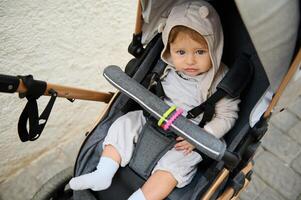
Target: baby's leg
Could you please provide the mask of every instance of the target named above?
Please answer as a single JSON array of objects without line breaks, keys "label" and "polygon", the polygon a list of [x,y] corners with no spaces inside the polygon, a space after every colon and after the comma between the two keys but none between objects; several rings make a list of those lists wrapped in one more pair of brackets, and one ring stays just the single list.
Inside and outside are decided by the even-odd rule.
[{"label": "baby's leg", "polygon": [[128,200],[161,200],[167,197],[172,191],[176,187],[180,188],[190,183],[196,171],[196,166],[202,159],[200,155],[195,152],[185,155],[184,151],[178,151],[173,148],[166,153],[159,161],[155,167],[152,174],[142,187],[142,189],[137,190]]},{"label": "baby's leg", "polygon": [[166,171],[160,170],[158,170],[152,174],[142,187],[141,189],[144,195],[147,200],[161,200],[166,198],[176,186],[177,185],[177,181],[172,175],[172,174]]},{"label": "baby's leg", "polygon": [[102,156],[106,156],[110,157],[119,162],[122,167],[126,166],[129,162],[132,156],[135,147],[134,143],[136,143],[139,135],[146,121],[143,115],[143,111],[132,111],[121,117],[116,120],[109,129],[108,134],[104,140],[103,145],[104,148],[108,146],[108,147],[112,147],[119,153],[112,153],[112,151],[104,151]]},{"label": "baby's leg", "polygon": [[173,148],[163,155],[163,157],[159,160],[157,164],[153,170],[153,175],[156,171],[160,170],[167,171],[172,174],[173,177],[177,180],[177,184],[176,187],[181,188],[185,186],[190,183],[194,176],[197,170],[197,165],[202,159],[200,155],[194,151],[186,155],[183,150],[177,150]]},{"label": "baby's leg", "polygon": [[74,178],[69,182],[71,189],[75,190],[79,190],[90,189],[100,191],[108,188],[111,184],[112,179],[118,169],[120,165],[125,166],[129,161],[132,155],[133,150],[134,146],[134,141],[136,137],[141,131],[142,127],[145,122],[145,118],[143,116],[142,111],[133,111],[135,112],[130,112],[123,116],[119,118],[114,122],[110,128],[106,137],[103,143],[103,151],[97,168],[94,172]]},{"label": "baby's leg", "polygon": [[128,200],[161,200],[166,198],[169,194],[175,187],[177,183],[176,179],[172,176],[172,174],[166,171],[160,170],[155,171],[144,184],[141,189],[138,190],[130,196]]},{"label": "baby's leg", "polygon": [[180,188],[190,183],[196,171],[196,166],[202,159],[200,155],[196,152],[192,152],[187,155],[182,151],[178,151],[173,148],[166,153],[159,161],[153,171],[153,173],[143,186],[142,189],[137,190],[128,200],[138,200],[142,199],[153,200],[161,200],[167,197],[172,190],[176,187]]},{"label": "baby's leg", "polygon": [[118,163],[119,166],[121,162],[121,157],[119,153],[115,147],[109,144],[107,145],[105,145],[102,153],[101,157],[106,157],[111,159]]}]

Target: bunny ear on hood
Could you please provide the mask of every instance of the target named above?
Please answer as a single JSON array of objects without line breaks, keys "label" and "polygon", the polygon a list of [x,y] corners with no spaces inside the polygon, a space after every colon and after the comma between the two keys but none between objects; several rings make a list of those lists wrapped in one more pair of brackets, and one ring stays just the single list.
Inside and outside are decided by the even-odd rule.
[{"label": "bunny ear on hood", "polygon": [[219,17],[216,11],[208,2],[202,1],[195,1],[193,2],[187,2],[174,6],[171,11],[166,21],[165,27],[160,27],[161,31],[163,29],[162,35],[162,39],[164,44],[164,48],[161,54],[162,59],[169,65],[173,66],[170,54],[167,47],[168,38],[171,31],[173,27],[181,25],[192,29],[196,31],[204,37],[208,45],[210,56],[212,63],[212,67],[208,73],[210,73],[210,79],[212,83],[213,78],[219,67],[220,66],[224,43],[222,27]]}]

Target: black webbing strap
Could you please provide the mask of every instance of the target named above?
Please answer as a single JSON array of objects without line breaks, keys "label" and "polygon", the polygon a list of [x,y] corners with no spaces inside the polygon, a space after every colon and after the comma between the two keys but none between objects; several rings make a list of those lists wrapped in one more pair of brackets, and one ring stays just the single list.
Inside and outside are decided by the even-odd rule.
[{"label": "black webbing strap", "polygon": [[167,64],[160,59],[157,63],[153,70],[152,71],[152,77],[150,83],[155,83],[155,85],[154,85],[150,88],[151,92],[152,92],[158,96],[159,98],[163,99],[165,97],[165,93],[163,87],[161,83],[161,77],[164,72],[165,68],[166,68]]},{"label": "black webbing strap", "polygon": [[[26,97],[28,101],[25,107],[20,116],[18,124],[18,131],[20,139],[23,142],[36,140],[41,134],[46,124],[55,101],[57,94],[54,90],[50,90],[51,98],[48,103],[46,107],[42,113],[40,117],[39,116],[37,101],[36,100],[42,95],[43,95],[47,87],[47,83],[42,81],[38,81],[34,80],[30,74],[29,76],[19,76],[22,80],[28,91],[24,94],[20,94],[20,98]],[[27,121],[29,121],[29,132],[27,129]]]},{"label": "black webbing strap", "polygon": [[186,117],[189,119],[195,118],[202,113],[204,113],[201,121],[199,124],[200,127],[203,128],[207,122],[211,121],[215,113],[215,104],[221,99],[227,95],[227,93],[220,89],[218,89],[215,93],[210,96],[207,100],[198,106],[194,108],[189,111]]},{"label": "black webbing strap", "polygon": [[[164,72],[165,68],[166,68],[167,64],[160,59],[158,61],[152,70],[149,76],[148,83],[147,81],[147,86],[150,91],[161,99],[163,100],[165,96],[165,93],[163,87],[161,83],[161,77]],[[143,109],[143,115],[146,117],[150,117],[150,113]]]},{"label": "black webbing strap", "polygon": [[154,91],[157,96],[162,99],[165,97],[165,93],[161,82],[160,77],[158,74],[155,74],[153,78],[154,81],[156,81],[155,90],[156,91]]}]

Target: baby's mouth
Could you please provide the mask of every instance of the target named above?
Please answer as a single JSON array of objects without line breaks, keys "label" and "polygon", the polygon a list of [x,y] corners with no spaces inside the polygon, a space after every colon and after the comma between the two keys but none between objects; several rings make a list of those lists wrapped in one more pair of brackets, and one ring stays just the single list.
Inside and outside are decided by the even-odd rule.
[{"label": "baby's mouth", "polygon": [[184,70],[187,72],[194,72],[198,70],[195,68],[185,68]]}]

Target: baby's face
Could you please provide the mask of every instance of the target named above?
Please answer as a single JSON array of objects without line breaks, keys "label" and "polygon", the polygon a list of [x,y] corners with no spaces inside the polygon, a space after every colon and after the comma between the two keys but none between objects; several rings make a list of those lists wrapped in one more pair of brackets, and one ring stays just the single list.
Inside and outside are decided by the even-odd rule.
[{"label": "baby's face", "polygon": [[206,45],[200,43],[190,38],[190,36],[185,33],[180,32],[172,43],[170,43],[170,52],[172,61],[176,70],[182,72],[187,75],[192,76],[196,76],[208,71],[211,67],[212,66],[209,51]]}]

